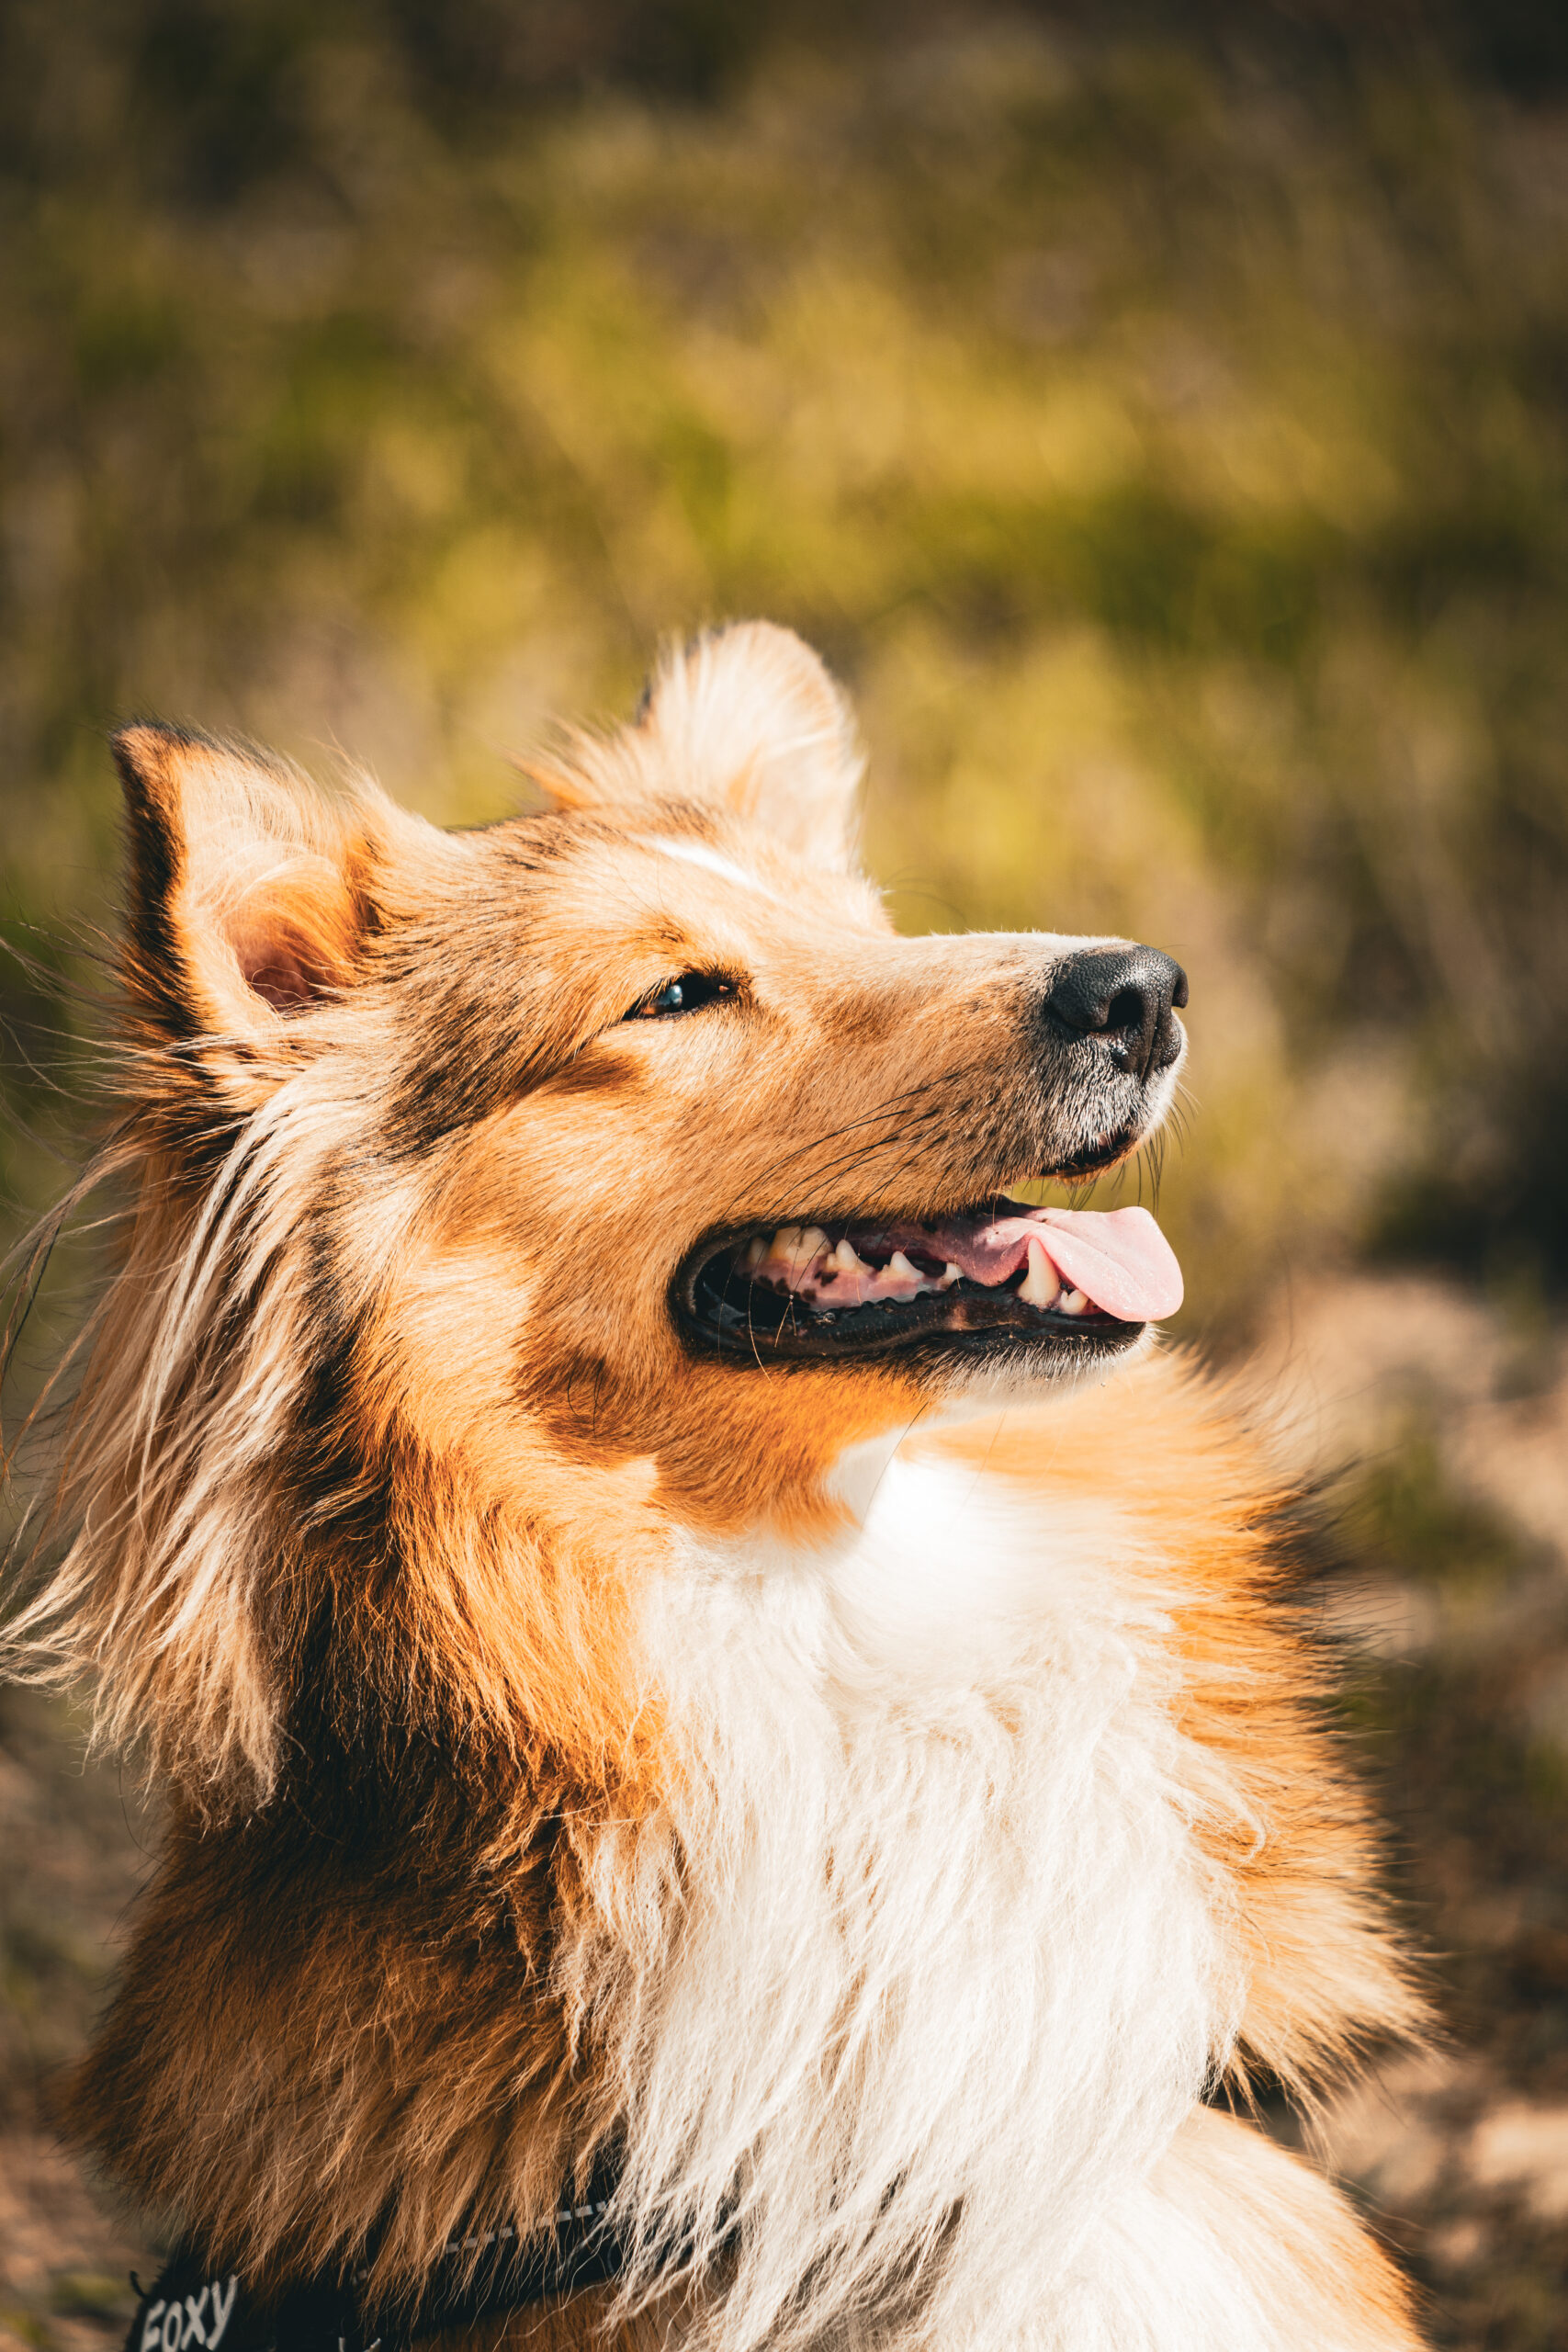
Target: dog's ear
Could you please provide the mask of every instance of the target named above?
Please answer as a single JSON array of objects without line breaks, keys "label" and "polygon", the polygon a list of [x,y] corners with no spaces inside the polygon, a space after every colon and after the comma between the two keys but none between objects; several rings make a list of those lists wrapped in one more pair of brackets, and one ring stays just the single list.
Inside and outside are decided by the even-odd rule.
[{"label": "dog's ear", "polygon": [[818,657],[794,632],[767,623],[734,624],[666,653],[649,683],[636,724],[603,741],[573,739],[561,763],[529,763],[526,771],[561,803],[591,806],[666,797],[713,803],[754,822],[815,865],[843,871],[853,863],[854,803],[863,766],[848,702]]},{"label": "dog's ear", "polygon": [[124,972],[136,1017],[163,1044],[211,1043],[201,1059],[253,1093],[270,1064],[298,1042],[299,1017],[352,981],[367,926],[365,833],[297,772],[255,752],[161,725],[141,723],[119,730],[112,743],[124,788],[130,848]]},{"label": "dog's ear", "polygon": [[818,655],[790,630],[751,621],[710,633],[666,658],[650,682],[637,731],[654,746],[670,786],[684,797],[715,801],[767,830],[814,864],[842,869],[852,862],[854,804],[863,765],[847,701]]}]

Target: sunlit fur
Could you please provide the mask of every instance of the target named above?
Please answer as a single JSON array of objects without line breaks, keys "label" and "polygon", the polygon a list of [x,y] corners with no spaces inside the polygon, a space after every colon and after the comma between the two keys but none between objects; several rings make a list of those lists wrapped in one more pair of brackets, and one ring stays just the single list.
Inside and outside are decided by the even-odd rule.
[{"label": "sunlit fur", "polygon": [[[1158,1122],[1169,1083],[1120,1095],[1038,1042],[1038,1009],[1063,938],[897,939],[850,857],[856,757],[842,699],[795,639],[751,626],[667,661],[632,729],[569,741],[547,774],[554,811],[468,835],[441,835],[360,785],[336,805],[259,754],[148,726],[118,739],[130,833],[125,1102],[102,1171],[130,1190],[129,1242],[85,1347],[55,1528],[14,1647],[34,1672],[93,1673],[105,1739],[141,1749],[170,1796],[168,1838],[112,2009],[72,2093],[78,2134],[144,2206],[261,2283],[372,2253],[378,2291],[415,2279],[451,2233],[540,2217],[603,2151],[619,2165],[627,2279],[514,2328],[538,2345],[892,2347],[1367,2352],[1416,2343],[1402,2285],[1337,2191],[1204,2096],[1262,2077],[1304,2096],[1372,2037],[1419,2030],[1421,2006],[1379,1913],[1369,1825],[1319,1721],[1320,1671],[1285,1599],[1287,1498],[1228,1399],[1168,1351],[1077,1381],[1050,1364],[749,1363],[688,1353],[670,1317],[674,1271],[705,1233],[794,1216],[939,1213]],[[734,997],[679,1022],[622,1017],[686,968],[725,972]]]}]

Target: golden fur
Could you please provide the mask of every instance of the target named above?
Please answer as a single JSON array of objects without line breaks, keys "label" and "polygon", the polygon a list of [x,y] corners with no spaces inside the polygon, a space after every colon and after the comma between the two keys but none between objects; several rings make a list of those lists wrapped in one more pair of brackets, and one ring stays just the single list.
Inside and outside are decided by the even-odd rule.
[{"label": "golden fur", "polygon": [[[338,805],[258,753],[145,725],[117,739],[130,831],[123,1120],[98,1169],[131,1191],[127,1245],[86,1345],[60,1491],[63,1553],[19,1622],[23,1654],[96,1679],[103,1736],[141,1749],[170,1793],[170,1831],[114,2006],[72,2093],[78,2134],[145,2207],[264,2283],[374,2250],[378,2289],[416,2279],[448,2234],[502,2216],[527,2222],[605,2148],[625,2157],[629,2286],[510,2324],[535,2344],[1143,2345],[1415,2345],[1404,2287],[1337,2195],[1247,2125],[1197,2104],[1203,2083],[1273,2076],[1303,2098],[1372,2037],[1419,2030],[1422,2007],[1380,1907],[1368,1816],[1322,1726],[1322,1668],[1291,1617],[1280,1482],[1226,1397],[1168,1352],[1046,1394],[978,1378],[964,1419],[952,1389],[903,1363],[740,1364],[683,1348],[667,1305],[674,1268],[705,1232],[836,1211],[932,1214],[1072,1158],[1093,1116],[1067,1082],[1047,1099],[1017,1042],[1061,940],[897,937],[852,863],[852,733],[838,691],[795,639],[752,626],[671,658],[631,729],[570,741],[548,771],[551,813],[443,836],[360,784]],[[1058,1628],[903,1672],[840,1466],[859,1451],[1065,1530],[1083,1526],[1095,1647],[1062,1603]],[[1057,2039],[1021,2038],[1001,2108],[934,2082],[924,2133],[953,2149],[950,2188],[920,2140],[852,2158],[900,2109],[877,2052],[927,2047],[990,1947],[943,1959],[951,1901],[994,1902],[1057,1819],[1042,1759],[1065,1753],[1052,1676],[1083,1690],[1084,1854],[1105,1951],[1047,1895],[1008,1965],[1043,1967]],[[811,1993],[767,1898],[795,1857],[840,1960],[762,2091],[699,2084],[673,2119],[658,2052],[723,2041],[724,1934],[755,1935],[759,2039]],[[1112,1829],[1147,1866],[1194,1957],[1162,2099],[1111,2087],[1119,2018],[1164,2044],[1093,1860]],[[986,2113],[1007,2113],[1018,2175],[1074,2017],[1086,2160],[1042,2197],[1065,2249],[1011,2294],[1002,2182],[987,2173]],[[622,1017],[675,972],[732,977],[735,1013],[674,1023]],[[940,1823],[969,1805],[977,1860],[961,1880]],[[828,2168],[797,2234],[780,2220],[813,2161]],[[1143,2149],[1094,2188],[1097,2099],[1105,2143]],[[1179,2248],[1164,2283],[1139,2268],[1164,2230]],[[1005,1985],[977,2054],[1013,2030]]]}]

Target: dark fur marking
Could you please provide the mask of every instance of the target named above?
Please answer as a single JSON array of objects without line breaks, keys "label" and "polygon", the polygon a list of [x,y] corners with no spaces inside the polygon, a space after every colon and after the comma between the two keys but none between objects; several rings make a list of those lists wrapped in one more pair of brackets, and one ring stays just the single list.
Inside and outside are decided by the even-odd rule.
[{"label": "dark fur marking", "polygon": [[[173,1042],[183,1043],[199,1033],[186,992],[189,979],[173,927],[172,900],[183,869],[183,857],[171,833],[166,815],[157,804],[134,757],[128,729],[117,731],[110,744],[122,784],[130,843],[130,885],[126,912],[126,925],[133,955],[136,985],[148,1001],[148,1009]],[[196,747],[208,740],[188,731],[150,721],[142,722],[170,744]]]}]

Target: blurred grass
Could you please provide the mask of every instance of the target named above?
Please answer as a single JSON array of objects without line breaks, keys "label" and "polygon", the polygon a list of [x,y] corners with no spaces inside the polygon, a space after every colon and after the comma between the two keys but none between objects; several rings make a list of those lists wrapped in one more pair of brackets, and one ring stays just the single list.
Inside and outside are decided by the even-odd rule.
[{"label": "blurred grass", "polygon": [[[1568,130],[1536,86],[1557,55],[1536,18],[1399,18],[1393,40],[1239,11],[840,16],[831,32],[807,9],[289,6],[284,0],[82,0],[68,13],[17,0],[0,35],[1,789],[8,912],[46,926],[103,917],[116,833],[103,729],[135,709],[243,728],[329,767],[341,748],[442,820],[493,815],[510,797],[502,755],[560,710],[624,708],[660,634],[759,610],[822,644],[859,694],[874,759],[867,848],[901,922],[1123,929],[1169,946],[1193,974],[1192,1136],[1166,1181],[1165,1215],[1190,1268],[1195,1320],[1231,1333],[1279,1265],[1371,1245],[1432,1251],[1531,1285],[1564,1274],[1568,817],[1564,392],[1568,390]],[[56,1182],[46,1155],[11,1140],[10,1189],[28,1203]],[[5,1010],[28,1035],[56,1019],[47,968]]]},{"label": "blurred grass", "polygon": [[[941,7],[937,0],[13,0],[0,16],[0,831],[4,1070],[0,1214],[15,1232],[64,1185],[91,1114],[93,935],[113,928],[118,811],[103,733],[139,710],[252,731],[326,773],[346,755],[443,822],[494,816],[512,797],[504,755],[562,713],[625,711],[660,637],[739,613],[778,616],[819,643],[858,695],[873,758],[866,851],[905,928],[1026,924],[1146,935],[1180,956],[1193,978],[1190,1119],[1160,1204],[1190,1273],[1189,1328],[1229,1347],[1279,1281],[1399,1250],[1486,1281],[1513,1338],[1496,1396],[1551,1393],[1568,1252],[1568,17],[1529,0]],[[1568,1947],[1561,1569],[1447,1473],[1445,1424],[1417,1415],[1346,1494],[1345,1554],[1427,1628],[1411,1653],[1360,1656],[1345,1710],[1383,1778],[1411,1901],[1467,2045],[1519,2094],[1568,2097]],[[0,2127],[33,2130],[51,2067],[80,2041],[141,1857],[111,1770],[81,1767],[61,1707],[0,1691]],[[1500,2204],[1465,2255],[1431,2253],[1442,2342],[1527,2351],[1564,2340],[1561,2237]],[[67,2269],[52,2228],[18,2303],[32,2342],[89,2342],[99,2255],[89,2229]],[[91,1272],[92,1243],[62,1256],[17,1388],[23,1400]],[[1480,2207],[1427,2211],[1429,2250]]]}]

